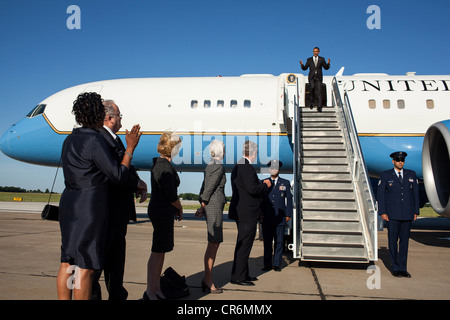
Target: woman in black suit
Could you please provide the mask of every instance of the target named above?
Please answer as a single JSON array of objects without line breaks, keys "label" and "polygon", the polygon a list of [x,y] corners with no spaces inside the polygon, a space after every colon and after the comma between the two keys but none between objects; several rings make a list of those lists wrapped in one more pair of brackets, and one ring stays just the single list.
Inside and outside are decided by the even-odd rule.
[{"label": "woman in black suit", "polygon": [[181,146],[181,138],[170,133],[163,133],[160,138],[157,150],[161,156],[153,159],[153,166],[151,172],[151,197],[148,209],[148,214],[153,226],[153,241],[150,255],[147,267],[147,288],[143,296],[144,300],[154,300],[167,298],[162,292],[160,286],[160,278],[166,252],[172,251],[174,246],[174,217],[178,220],[182,220],[182,207],[177,192],[180,181],[177,173],[171,163],[172,159],[177,155]]},{"label": "woman in black suit", "polygon": [[[105,114],[101,96],[95,93],[84,93],[79,95],[73,106],[73,112],[76,122],[83,127],[73,129],[72,133],[67,137],[63,145],[61,157],[66,187],[61,197],[59,206],[60,216],[59,220],[62,240],[61,251],[61,262],[57,280],[58,299],[72,299],[72,288],[75,299],[90,299],[92,283],[95,270],[101,270],[103,267],[106,249],[106,228],[109,209],[108,204],[108,182],[121,183],[126,181],[133,153],[140,139],[139,125],[134,126],[132,130],[126,134],[127,149],[121,164],[107,145],[105,140],[97,130],[102,126]],[[69,286],[72,274],[75,270],[75,282],[74,286]]]}]

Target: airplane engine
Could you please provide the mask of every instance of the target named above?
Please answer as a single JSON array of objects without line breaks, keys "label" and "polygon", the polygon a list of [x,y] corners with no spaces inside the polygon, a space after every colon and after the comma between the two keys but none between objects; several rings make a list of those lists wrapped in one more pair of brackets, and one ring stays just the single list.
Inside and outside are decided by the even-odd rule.
[{"label": "airplane engine", "polygon": [[436,212],[442,216],[450,218],[450,119],[444,121],[435,123],[429,127],[425,135],[424,139],[422,157],[423,176],[426,192],[431,205]]}]

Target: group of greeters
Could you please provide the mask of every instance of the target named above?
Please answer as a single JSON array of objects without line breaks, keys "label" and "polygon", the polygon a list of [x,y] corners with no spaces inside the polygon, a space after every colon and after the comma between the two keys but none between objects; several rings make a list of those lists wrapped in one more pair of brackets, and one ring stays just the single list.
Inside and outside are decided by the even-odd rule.
[{"label": "group of greeters", "polygon": [[[110,300],[125,300],[129,294],[123,286],[125,262],[127,223],[131,220],[136,221],[134,195],[139,196],[142,203],[147,197],[147,184],[140,179],[131,163],[132,157],[141,137],[140,126],[136,125],[125,134],[126,148],[116,134],[121,127],[122,114],[112,99],[104,101],[98,93],[84,93],[79,95],[74,103],[72,111],[79,126],[64,141],[61,158],[65,181],[65,187],[60,202],[61,261],[57,279],[58,299],[102,299],[99,282],[102,271]],[[276,160],[269,162],[271,179],[259,180],[253,164],[257,158],[258,144],[247,140],[243,147],[243,156],[234,167],[231,175],[232,195],[228,216],[236,221],[238,232],[231,275],[231,283],[241,285],[253,285],[257,278],[250,275],[248,261],[255,237],[258,222],[263,212],[264,254],[264,270],[281,270],[281,258],[285,225],[292,215],[292,198],[289,181],[278,177],[281,162]],[[152,195],[148,208],[148,215],[154,228],[151,251],[147,266],[147,288],[142,296],[144,300],[166,299],[160,287],[160,278],[166,253],[174,249],[174,221],[183,219],[183,210],[177,192],[180,180],[171,160],[178,155],[182,142],[179,136],[168,132],[161,135],[157,148],[160,156],[153,159],[151,174],[151,187]],[[205,169],[203,182],[200,191],[200,207],[195,214],[200,217],[205,216],[208,234],[208,243],[204,258],[205,273],[201,284],[202,290],[211,293],[223,293],[222,289],[213,283],[212,271],[219,246],[223,239],[223,211],[226,200],[224,191],[226,182],[225,170],[222,162],[225,154],[225,147],[223,141],[213,140],[209,147],[211,159]]]},{"label": "group of greeters", "polygon": [[[65,188],[60,200],[59,215],[61,234],[61,261],[57,279],[58,299],[101,299],[100,287],[98,281],[103,271],[110,300],[125,300],[129,294],[123,286],[125,262],[127,223],[131,220],[136,221],[134,195],[139,196],[142,203],[147,197],[147,185],[139,177],[131,163],[133,155],[141,137],[140,126],[136,125],[125,134],[126,148],[116,134],[121,127],[122,114],[112,99],[104,101],[98,93],[81,93],[74,102],[72,111],[79,126],[64,141],[61,158],[65,181]],[[249,259],[256,233],[258,221],[262,218],[264,249],[264,271],[272,270],[281,271],[285,226],[292,216],[293,206],[290,182],[278,176],[282,162],[275,158],[268,163],[271,178],[260,180],[253,165],[257,159],[258,145],[248,139],[243,146],[243,156],[232,169],[231,177],[232,197],[229,208],[229,217],[236,221],[238,231],[231,273],[231,284],[253,286],[257,278],[249,274]],[[174,249],[174,221],[183,219],[183,210],[178,195],[179,177],[171,162],[181,148],[181,138],[171,133],[162,133],[157,148],[160,157],[154,158],[151,173],[151,189],[152,195],[148,208],[148,215],[153,226],[153,236],[151,252],[147,266],[147,288],[143,295],[144,300],[166,299],[160,287],[160,278],[166,253]],[[411,277],[406,268],[408,245],[411,223],[419,213],[419,195],[417,178],[414,171],[403,169],[406,152],[396,152],[392,154],[394,169],[381,173],[377,193],[379,213],[384,220],[389,222],[388,229],[389,249],[393,275],[397,277]],[[223,239],[223,211],[226,201],[224,189],[226,182],[225,170],[222,162],[225,154],[224,142],[213,140],[209,147],[211,159],[204,172],[204,178],[200,191],[200,207],[195,214],[200,217],[205,215],[208,234],[208,243],[204,258],[204,277],[201,284],[202,290],[211,293],[222,293],[222,289],[216,286],[212,279],[212,271],[219,246]],[[329,61],[325,64],[317,46],[305,65],[300,61],[303,70],[310,68],[309,82],[319,95],[319,112],[322,106],[321,92],[322,68],[329,69]],[[71,282],[75,271],[75,283]]]}]

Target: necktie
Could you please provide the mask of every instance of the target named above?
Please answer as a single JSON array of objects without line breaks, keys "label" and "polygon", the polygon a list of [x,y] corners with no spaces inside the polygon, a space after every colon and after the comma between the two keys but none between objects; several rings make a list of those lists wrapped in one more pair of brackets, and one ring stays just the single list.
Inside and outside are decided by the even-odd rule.
[{"label": "necktie", "polygon": [[316,68],[317,66],[317,57],[314,57],[314,62]]},{"label": "necktie", "polygon": [[400,180],[401,184],[402,182],[402,175],[400,171],[398,175],[398,176]]}]

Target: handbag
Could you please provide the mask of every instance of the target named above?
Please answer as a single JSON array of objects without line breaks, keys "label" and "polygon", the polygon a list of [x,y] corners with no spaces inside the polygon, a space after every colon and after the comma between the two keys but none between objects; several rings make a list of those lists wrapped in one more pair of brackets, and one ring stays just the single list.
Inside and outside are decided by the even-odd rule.
[{"label": "handbag", "polygon": [[59,221],[59,207],[54,205],[46,204],[43,209],[41,215],[42,219],[47,220],[55,221]]},{"label": "handbag", "polygon": [[185,276],[180,276],[172,267],[168,267],[160,278],[160,286],[162,291],[166,298],[171,299],[175,299],[184,297],[189,295],[189,288],[186,282]]},{"label": "handbag", "polygon": [[58,172],[61,161],[61,159],[60,159],[56,172],[55,176],[48,201],[48,202],[44,207],[41,214],[41,218],[45,220],[55,221],[59,221],[59,206],[53,205],[50,204],[51,194],[52,196],[54,186]]}]

